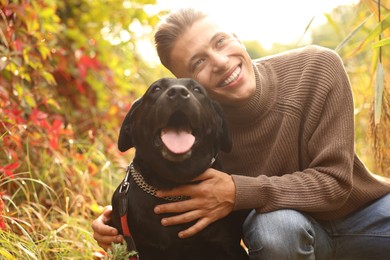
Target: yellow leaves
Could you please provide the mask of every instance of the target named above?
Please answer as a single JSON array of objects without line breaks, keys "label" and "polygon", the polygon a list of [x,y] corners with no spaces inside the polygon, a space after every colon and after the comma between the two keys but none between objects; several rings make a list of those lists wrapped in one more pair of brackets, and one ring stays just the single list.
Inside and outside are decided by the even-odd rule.
[{"label": "yellow leaves", "polygon": [[26,95],[23,97],[28,105],[31,107],[35,107],[36,105],[35,99],[34,98],[31,94],[30,92],[28,95]]},{"label": "yellow leaves", "polygon": [[390,37],[383,39],[377,42],[372,45],[373,48],[377,48],[382,47],[386,45],[390,45]]},{"label": "yellow leaves", "polygon": [[50,98],[46,100],[46,103],[50,105],[56,109],[56,110],[60,110],[61,108],[57,101],[55,99],[51,98]]},{"label": "yellow leaves", "polygon": [[49,85],[56,85],[56,83],[55,79],[52,74],[46,71],[42,71],[42,75],[43,77]]},{"label": "yellow leaves", "polygon": [[27,32],[33,32],[39,30],[40,25],[39,27],[38,17],[34,15],[36,13],[31,12],[27,12],[26,18],[25,20],[25,24],[27,28]]},{"label": "yellow leaves", "polygon": [[39,52],[40,53],[43,60],[46,60],[50,55],[50,50],[41,40],[40,44],[39,42],[37,48]]},{"label": "yellow leaves", "polygon": [[25,67],[18,66],[18,64],[11,62],[10,64],[9,62],[5,68],[5,70],[11,71],[10,72],[14,75],[20,77],[20,78],[25,80],[29,82],[31,82],[31,77],[29,73],[27,72]]},{"label": "yellow leaves", "polygon": [[44,5],[32,1],[31,5],[27,4],[25,10],[25,16],[24,18],[28,33],[32,33],[38,31],[43,34],[50,33],[48,32],[56,33],[58,32],[60,19],[56,14],[56,6],[55,2],[50,3],[48,2]]},{"label": "yellow leaves", "polygon": [[9,252],[4,249],[0,248],[0,256],[2,256],[5,258],[3,259],[16,260],[16,258],[12,256]]},{"label": "yellow leaves", "polygon": [[[42,64],[38,61],[33,61],[29,59],[28,60],[28,64],[34,71],[35,69],[35,76],[39,75],[43,77],[49,85],[56,85],[56,83],[55,79],[51,73],[43,69]],[[9,71],[14,75],[19,77],[22,79],[28,81],[26,82],[31,82],[31,75],[32,77],[31,71],[27,68],[29,67],[21,66],[16,65],[18,64],[12,63],[8,63],[5,69]]]},{"label": "yellow leaves", "polygon": [[89,207],[89,208],[94,214],[99,215],[103,212],[104,208],[103,206],[96,204],[98,203],[92,203],[94,204],[90,204]]}]

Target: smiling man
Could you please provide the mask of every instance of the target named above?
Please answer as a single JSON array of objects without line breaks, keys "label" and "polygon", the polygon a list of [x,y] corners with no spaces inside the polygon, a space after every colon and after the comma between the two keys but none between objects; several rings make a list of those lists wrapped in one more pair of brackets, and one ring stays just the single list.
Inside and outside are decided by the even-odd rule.
[{"label": "smiling man", "polygon": [[[177,213],[173,216],[162,218],[161,225],[168,226],[195,221],[195,225],[177,234],[184,239],[194,235],[215,221],[224,217],[233,211],[245,209],[250,211],[243,225],[243,238],[252,259],[386,259],[390,253],[390,184],[375,179],[354,152],[354,107],[350,83],[340,58],[334,51],[315,45],[252,61],[239,39],[233,34],[225,30],[205,14],[193,9],[182,9],[169,15],[160,25],[155,35],[156,46],[161,61],[176,77],[190,77],[201,83],[212,97],[223,106],[233,136],[233,151],[219,155],[226,172],[209,169],[202,174],[197,183],[157,192],[159,196],[191,196],[189,200],[159,205],[154,209],[156,214]],[[93,223],[94,236],[100,245],[106,248],[116,239],[116,231],[105,225],[110,213],[109,209]]]},{"label": "smiling man", "polygon": [[[255,92],[256,84],[252,61],[243,45],[234,34],[221,31],[220,26],[209,17],[205,16],[202,20],[191,25],[191,30],[184,30],[180,36],[173,43],[166,40],[167,36],[164,30],[161,30],[156,33],[155,37],[161,62],[168,68],[178,77],[190,77],[202,83],[207,89],[210,96],[220,102],[220,104],[230,106],[240,106],[246,103]],[[178,28],[168,32],[174,34]],[[176,37],[176,35],[169,35],[169,37]],[[160,28],[165,27],[162,24]]]}]

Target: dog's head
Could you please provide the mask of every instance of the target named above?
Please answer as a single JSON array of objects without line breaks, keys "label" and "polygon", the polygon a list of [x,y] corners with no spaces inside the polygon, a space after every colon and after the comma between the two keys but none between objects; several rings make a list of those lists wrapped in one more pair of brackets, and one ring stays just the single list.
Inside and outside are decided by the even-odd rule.
[{"label": "dog's head", "polygon": [[123,122],[119,133],[118,148],[122,152],[134,147],[136,148],[136,158],[148,172],[153,172],[170,181],[180,183],[187,182],[208,168],[212,160],[217,154],[219,150],[229,152],[232,146],[230,134],[219,104],[209,98],[205,89],[197,82],[191,79],[183,79],[163,78],[153,83],[142,97],[134,102]]}]

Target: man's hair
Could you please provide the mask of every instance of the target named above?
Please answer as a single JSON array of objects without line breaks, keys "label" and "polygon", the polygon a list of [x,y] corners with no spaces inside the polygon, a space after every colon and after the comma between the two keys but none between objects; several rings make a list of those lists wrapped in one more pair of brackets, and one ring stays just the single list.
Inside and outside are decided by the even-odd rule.
[{"label": "man's hair", "polygon": [[187,29],[191,27],[195,22],[204,18],[207,17],[207,14],[201,11],[191,8],[183,8],[169,14],[159,25],[154,36],[155,43],[158,55],[162,64],[169,69],[170,65],[170,59],[173,46],[179,37],[183,35]]}]

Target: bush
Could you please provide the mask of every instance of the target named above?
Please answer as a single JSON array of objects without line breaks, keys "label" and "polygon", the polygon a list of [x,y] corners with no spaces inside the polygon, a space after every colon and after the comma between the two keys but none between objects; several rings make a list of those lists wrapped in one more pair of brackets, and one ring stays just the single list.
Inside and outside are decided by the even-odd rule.
[{"label": "bush", "polygon": [[[136,39],[129,28],[134,23],[150,26],[157,22],[157,15],[148,15],[143,8],[145,4],[154,4],[156,1],[124,1],[132,7],[124,9],[122,1],[81,1],[77,0],[57,1],[44,0],[38,1],[21,0],[17,1],[0,0],[0,133],[1,137],[0,174],[0,258],[19,259],[27,257],[45,259],[79,257],[91,258],[99,249],[91,234],[90,223],[102,210],[103,205],[109,204],[112,192],[124,175],[124,167],[131,161],[132,154],[121,155],[116,147],[118,129],[135,96],[144,91],[149,75],[144,72],[150,70],[136,52]],[[125,33],[131,36],[115,44],[109,42]]]}]

